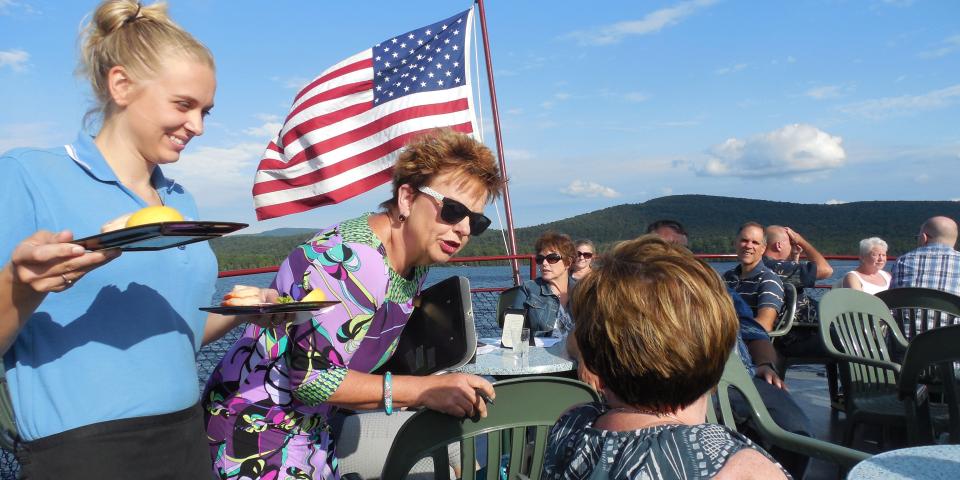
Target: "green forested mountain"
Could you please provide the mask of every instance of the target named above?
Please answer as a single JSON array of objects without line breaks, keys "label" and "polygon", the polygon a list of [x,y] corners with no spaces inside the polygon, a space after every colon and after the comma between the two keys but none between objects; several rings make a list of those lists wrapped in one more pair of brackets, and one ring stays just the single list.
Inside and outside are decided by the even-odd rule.
[{"label": "green forested mountain", "polygon": [[[691,248],[697,253],[730,253],[737,225],[752,220],[766,225],[775,223],[792,227],[806,237],[824,253],[841,254],[856,254],[859,239],[878,235],[890,244],[890,254],[897,255],[916,246],[915,235],[924,220],[935,215],[945,215],[955,219],[960,218],[960,202],[940,201],[885,201],[855,202],[836,205],[804,204],[701,195],[674,195],[655,199],[639,204],[624,204],[545,224],[516,229],[518,249],[522,253],[531,253],[535,239],[547,229],[569,234],[574,239],[589,238],[599,245],[601,251],[618,241],[639,236],[649,222],[664,218],[679,220],[687,227],[691,237]],[[212,242],[222,270],[278,264],[293,247],[310,235],[276,236],[262,234],[227,237]],[[460,255],[499,255],[505,252],[500,231],[491,229],[471,241]]]}]

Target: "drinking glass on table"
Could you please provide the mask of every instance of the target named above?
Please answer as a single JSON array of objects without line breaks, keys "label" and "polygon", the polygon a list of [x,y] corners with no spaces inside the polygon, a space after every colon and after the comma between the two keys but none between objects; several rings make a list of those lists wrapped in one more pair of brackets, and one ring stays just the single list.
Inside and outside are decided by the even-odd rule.
[{"label": "drinking glass on table", "polygon": [[529,342],[531,333],[529,328],[520,328],[512,330],[512,340],[514,355],[518,358],[524,358],[529,350]]}]

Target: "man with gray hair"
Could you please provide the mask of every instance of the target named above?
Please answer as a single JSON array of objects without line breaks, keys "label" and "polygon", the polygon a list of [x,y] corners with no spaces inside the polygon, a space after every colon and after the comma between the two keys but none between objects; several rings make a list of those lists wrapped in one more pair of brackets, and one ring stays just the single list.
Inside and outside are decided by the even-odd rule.
[{"label": "man with gray hair", "polygon": [[[917,287],[936,289],[960,296],[960,254],[955,249],[958,236],[958,227],[956,221],[944,216],[936,216],[925,221],[917,237],[919,247],[898,257],[893,267],[890,288]],[[959,323],[958,318],[954,317],[951,323]],[[910,329],[905,329],[907,335]]]}]

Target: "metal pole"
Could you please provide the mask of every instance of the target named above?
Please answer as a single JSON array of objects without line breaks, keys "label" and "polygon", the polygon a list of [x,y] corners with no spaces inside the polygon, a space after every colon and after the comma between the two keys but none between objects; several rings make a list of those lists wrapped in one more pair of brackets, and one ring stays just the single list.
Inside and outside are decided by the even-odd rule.
[{"label": "metal pole", "polygon": [[[483,0],[475,0],[478,7],[488,82],[490,93],[497,153],[501,172],[506,179],[506,168],[500,123],[498,106],[496,94],[491,55]],[[509,190],[509,186],[505,182],[503,190],[503,198],[508,235],[508,247],[510,255],[516,255],[517,251]],[[516,259],[512,259],[511,263],[515,284],[520,284],[519,266]]]}]

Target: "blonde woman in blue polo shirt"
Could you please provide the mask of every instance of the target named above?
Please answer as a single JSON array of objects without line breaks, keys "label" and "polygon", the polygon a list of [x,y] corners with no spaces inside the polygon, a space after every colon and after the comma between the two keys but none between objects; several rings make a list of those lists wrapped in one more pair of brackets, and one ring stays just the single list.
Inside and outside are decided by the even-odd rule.
[{"label": "blonde woman in blue polo shirt", "polygon": [[211,301],[217,268],[215,258],[206,242],[183,248],[141,253],[89,252],[67,242],[76,236],[98,233],[105,222],[149,205],[169,205],[189,219],[198,217],[194,201],[181,185],[165,176],[160,167],[177,161],[191,139],[203,133],[204,118],[212,107],[215,90],[214,62],[209,50],[168,18],[164,5],[143,6],[130,0],[108,0],[100,4],[82,35],[81,69],[90,79],[101,127],[94,137],[82,132],[73,144],[51,149],[17,149],[0,156],[0,188],[5,219],[0,226],[0,340],[19,437],[17,452],[26,478],[209,478],[209,459],[198,401],[195,354],[200,345],[227,331],[235,319],[221,316],[208,321],[196,308]]}]

